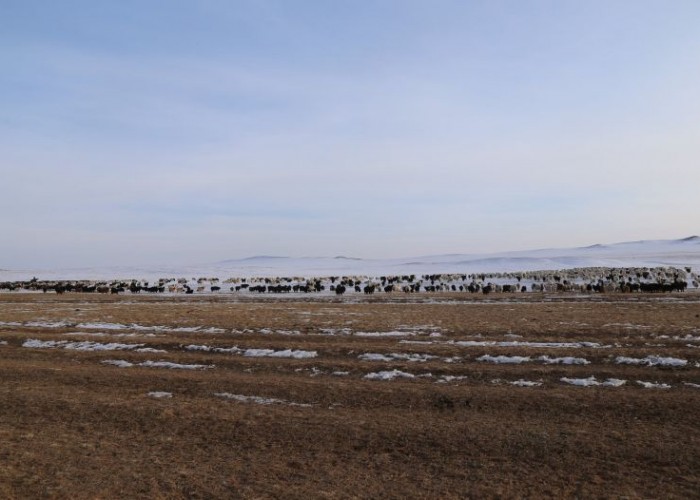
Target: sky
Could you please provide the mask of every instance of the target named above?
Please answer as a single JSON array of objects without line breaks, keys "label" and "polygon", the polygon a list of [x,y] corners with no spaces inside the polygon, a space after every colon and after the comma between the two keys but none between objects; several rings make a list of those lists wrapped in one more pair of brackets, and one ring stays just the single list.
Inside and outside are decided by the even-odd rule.
[{"label": "sky", "polygon": [[700,1],[604,1],[318,0],[123,0],[118,2],[2,0],[0,10],[0,269],[216,262],[255,255],[387,257],[568,247],[644,239],[681,238],[700,231]]}]

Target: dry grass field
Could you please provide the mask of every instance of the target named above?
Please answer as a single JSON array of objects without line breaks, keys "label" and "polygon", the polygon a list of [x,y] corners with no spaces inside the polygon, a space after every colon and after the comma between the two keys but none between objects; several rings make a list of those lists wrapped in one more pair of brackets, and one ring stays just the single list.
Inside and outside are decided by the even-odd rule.
[{"label": "dry grass field", "polygon": [[478,297],[462,295],[290,298],[215,296],[110,296],[0,293],[0,496],[4,498],[514,498],[565,497],[688,498],[700,496],[700,298],[698,294],[572,296],[527,294]]}]

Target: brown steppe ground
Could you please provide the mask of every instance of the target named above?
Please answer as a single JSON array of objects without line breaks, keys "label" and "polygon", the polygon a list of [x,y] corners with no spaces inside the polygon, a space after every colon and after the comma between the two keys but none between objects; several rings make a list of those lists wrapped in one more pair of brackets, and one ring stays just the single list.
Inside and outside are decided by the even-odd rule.
[{"label": "brown steppe ground", "polygon": [[[700,342],[700,295],[693,293],[649,296],[616,294],[587,296],[525,294],[481,297],[466,295],[288,298],[217,296],[112,296],[2,293],[0,297],[0,409],[0,498],[537,498],[541,497],[616,498],[691,498],[700,496],[700,386]],[[168,352],[106,351],[22,347],[26,339],[139,344]],[[317,357],[307,359],[252,357],[234,353],[184,349],[189,344],[225,348],[317,351]],[[607,347],[566,348],[456,344],[467,341],[595,342]],[[617,356],[644,358],[651,355],[685,359],[683,368],[616,364]],[[433,354],[427,361],[365,361],[357,357],[365,353]],[[628,380],[622,387],[579,387],[562,382],[561,377],[586,378]],[[481,355],[531,356],[531,362],[505,365],[477,361]],[[212,366],[205,370],[175,369],[137,365],[147,360]],[[417,376],[376,381],[364,378],[369,373],[397,369]],[[587,365],[546,365],[537,357],[585,357]],[[217,392],[277,399],[271,404],[220,397]],[[509,383],[521,379],[543,383],[536,387],[519,387]],[[405,336],[361,336],[361,332],[398,332]],[[636,381],[663,383],[671,388],[645,388]],[[133,362],[128,368],[105,364],[106,359]],[[171,398],[154,398],[150,391],[170,391]]]}]

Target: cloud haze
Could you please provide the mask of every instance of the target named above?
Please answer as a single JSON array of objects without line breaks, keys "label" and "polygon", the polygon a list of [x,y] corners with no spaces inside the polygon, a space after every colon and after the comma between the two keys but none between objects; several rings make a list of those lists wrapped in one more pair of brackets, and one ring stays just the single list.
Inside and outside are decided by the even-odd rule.
[{"label": "cloud haze", "polygon": [[646,238],[675,238],[699,232],[700,144],[700,6],[695,2],[430,2],[408,1],[349,2],[213,1],[200,2],[119,2],[109,6],[93,2],[3,2],[0,13],[9,26],[0,33],[0,177],[0,225],[5,243],[0,254],[0,268],[202,262],[259,254],[381,257],[568,246]]}]

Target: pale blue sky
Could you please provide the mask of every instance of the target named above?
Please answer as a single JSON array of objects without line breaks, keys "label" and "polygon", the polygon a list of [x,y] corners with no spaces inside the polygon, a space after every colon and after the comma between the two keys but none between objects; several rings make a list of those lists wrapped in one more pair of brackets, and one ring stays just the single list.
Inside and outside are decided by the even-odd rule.
[{"label": "pale blue sky", "polygon": [[700,232],[700,2],[694,1],[238,1],[4,1],[0,5],[0,228],[5,242],[0,253],[0,268],[203,262],[260,254],[383,257],[510,250],[686,236]]}]

